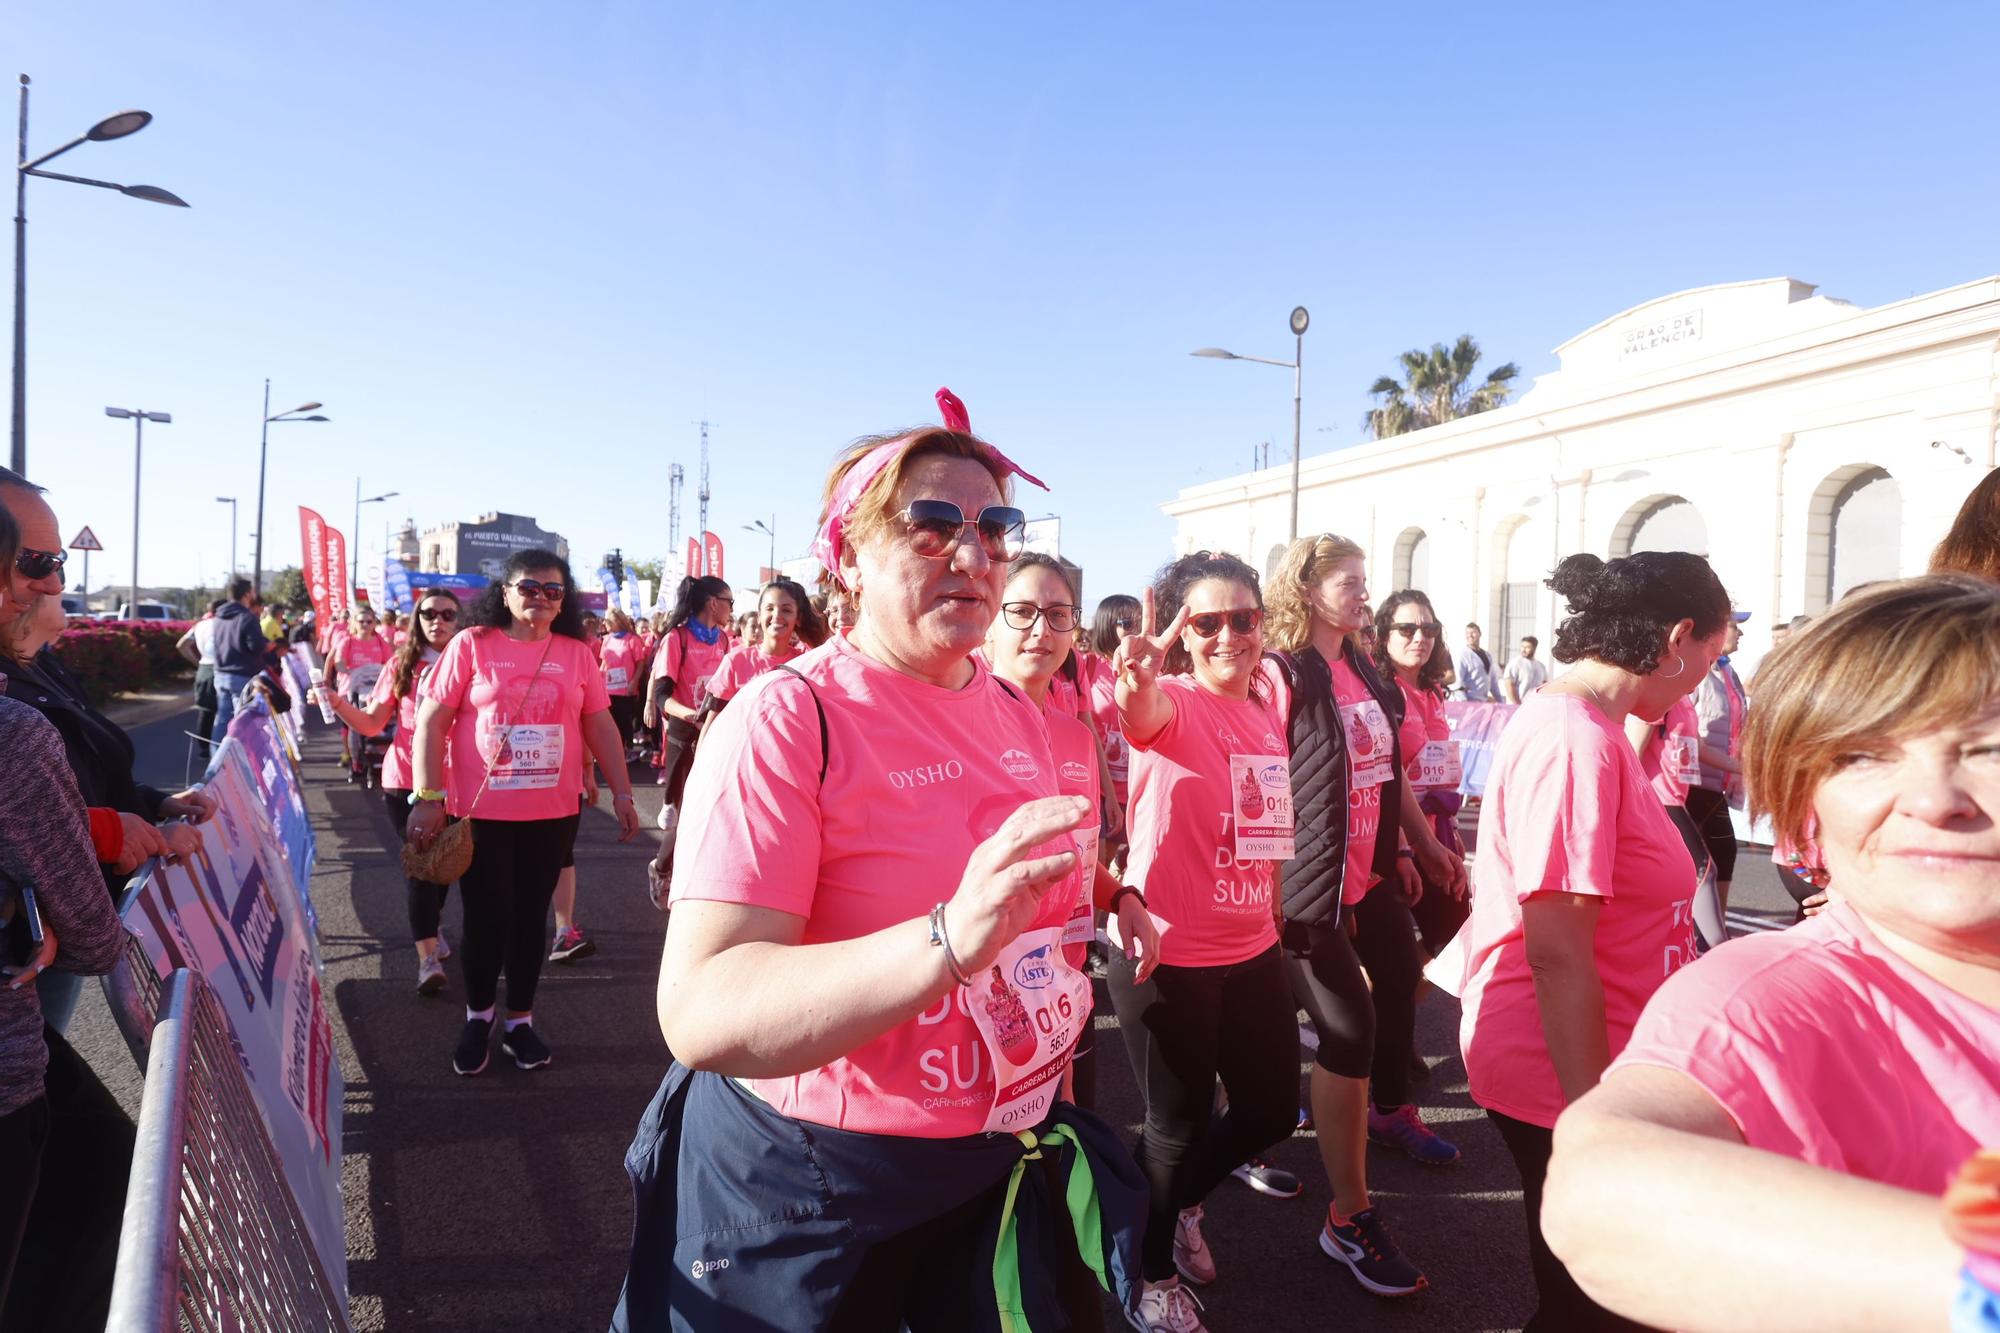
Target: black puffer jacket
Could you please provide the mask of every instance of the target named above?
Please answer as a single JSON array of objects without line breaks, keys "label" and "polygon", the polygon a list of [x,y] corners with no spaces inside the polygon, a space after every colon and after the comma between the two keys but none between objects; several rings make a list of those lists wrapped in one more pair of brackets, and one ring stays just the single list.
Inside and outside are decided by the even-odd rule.
[{"label": "black puffer jacket", "polygon": [[[1315,648],[1307,647],[1296,653],[1269,653],[1291,684],[1291,706],[1287,722],[1295,827],[1295,855],[1282,870],[1282,904],[1286,921],[1308,927],[1339,922],[1347,851],[1349,765],[1345,732],[1333,696],[1331,667]],[[1382,826],[1371,867],[1385,881],[1395,876],[1404,769],[1399,737],[1394,750],[1393,777],[1382,787]],[[1342,652],[1388,716],[1393,735],[1399,731],[1406,710],[1400,689],[1380,679],[1371,663],[1349,643]]]}]

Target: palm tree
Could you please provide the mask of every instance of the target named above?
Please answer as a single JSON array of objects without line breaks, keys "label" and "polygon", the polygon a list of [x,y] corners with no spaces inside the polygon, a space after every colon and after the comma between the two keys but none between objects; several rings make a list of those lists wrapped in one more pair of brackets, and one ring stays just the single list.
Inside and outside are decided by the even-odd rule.
[{"label": "palm tree", "polygon": [[1476,341],[1468,334],[1460,336],[1450,348],[1439,342],[1427,349],[1410,349],[1398,357],[1405,378],[1401,381],[1389,376],[1378,377],[1368,392],[1380,402],[1364,416],[1364,428],[1373,438],[1386,438],[1503,406],[1520,371],[1512,361],[1496,368],[1475,386],[1472,379],[1482,354]]}]

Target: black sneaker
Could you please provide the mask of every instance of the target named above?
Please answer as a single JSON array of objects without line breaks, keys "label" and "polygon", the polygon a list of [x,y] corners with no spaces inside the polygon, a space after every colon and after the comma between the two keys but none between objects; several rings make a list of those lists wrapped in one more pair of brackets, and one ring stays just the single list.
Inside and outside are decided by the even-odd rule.
[{"label": "black sneaker", "polygon": [[1364,1288],[1377,1295],[1398,1296],[1411,1294],[1428,1287],[1428,1279],[1401,1252],[1389,1235],[1377,1209],[1372,1207],[1360,1211],[1343,1225],[1337,1225],[1331,1204],[1319,1240],[1320,1248],[1329,1256],[1343,1263]]},{"label": "black sneaker", "polygon": [[534,1070],[548,1065],[552,1059],[551,1051],[535,1032],[531,1023],[521,1023],[505,1030],[501,1046],[502,1051],[513,1058],[521,1070]]},{"label": "black sneaker", "polygon": [[492,1021],[487,1019],[468,1018],[454,1053],[452,1064],[455,1072],[463,1076],[473,1076],[483,1072],[489,1062]]}]

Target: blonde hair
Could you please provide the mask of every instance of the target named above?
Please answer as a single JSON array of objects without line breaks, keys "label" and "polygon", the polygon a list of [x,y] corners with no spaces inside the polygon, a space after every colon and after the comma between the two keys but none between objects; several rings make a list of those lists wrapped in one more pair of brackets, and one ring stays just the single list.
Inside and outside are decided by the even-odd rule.
[{"label": "blonde hair", "polygon": [[1267,645],[1280,651],[1297,652],[1311,644],[1313,619],[1317,616],[1309,592],[1324,579],[1332,565],[1346,559],[1366,559],[1362,548],[1351,539],[1328,533],[1295,539],[1285,552],[1265,591]]},{"label": "blonde hair", "polygon": [[823,527],[834,495],[847,474],[878,447],[898,441],[908,441],[898,456],[866,486],[843,521],[843,543],[849,550],[861,545],[885,528],[893,517],[892,505],[909,466],[918,459],[930,456],[966,458],[980,463],[993,477],[1004,504],[1011,499],[1010,472],[978,436],[937,427],[926,427],[859,438],[842,449],[825,482],[820,520]]},{"label": "blonde hair", "polygon": [[2000,585],[1967,575],[1941,574],[1869,585],[1850,594],[1807,629],[1793,634],[1759,667],[1742,742],[1745,779],[1752,817],[1770,815],[1779,839],[1803,846],[1813,831],[1813,797],[1846,752],[1883,741],[1929,733],[1979,716],[2000,700],[2000,671],[1994,670],[1995,646],[2000,643]]},{"label": "blonde hair", "polygon": [[634,627],[631,618],[620,606],[610,606],[603,617],[603,622],[611,632],[631,632]]}]

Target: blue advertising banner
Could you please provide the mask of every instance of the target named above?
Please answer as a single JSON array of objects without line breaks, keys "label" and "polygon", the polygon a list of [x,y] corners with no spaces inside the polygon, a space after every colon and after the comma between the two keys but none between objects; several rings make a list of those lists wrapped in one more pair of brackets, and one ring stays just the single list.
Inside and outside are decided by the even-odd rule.
[{"label": "blue advertising banner", "polygon": [[472,595],[482,591],[491,583],[487,577],[477,574],[451,574],[413,572],[409,574],[413,596],[420,590],[432,588],[447,588],[460,596],[461,600],[470,600]]},{"label": "blue advertising banner", "polygon": [[385,599],[391,608],[407,613],[415,609],[408,569],[401,561],[391,558],[383,562]]},{"label": "blue advertising banner", "polygon": [[[161,979],[184,966],[207,978],[229,1022],[235,1049],[323,1264],[336,1290],[347,1289],[340,1173],[341,1113],[345,1091],[323,996],[321,963],[307,910],[302,879],[296,879],[259,789],[258,775],[280,746],[268,715],[244,718],[267,733],[256,759],[247,751],[250,726],[232,726],[204,781],[219,810],[201,832],[201,849],[180,866],[152,861],[121,902],[121,916]],[[284,786],[270,788],[290,803]]]},{"label": "blue advertising banner", "polygon": [[[316,859],[316,841],[292,761],[282,750],[282,741],[261,698],[253,709],[238,714],[231,722],[227,735],[241,744],[234,754],[239,758],[259,797],[261,811],[267,815],[300,892],[300,903],[316,938],[318,921],[308,892],[304,892]],[[210,768],[231,759],[232,752],[226,747],[218,752]],[[303,706],[302,700],[295,699],[293,713]]]}]

